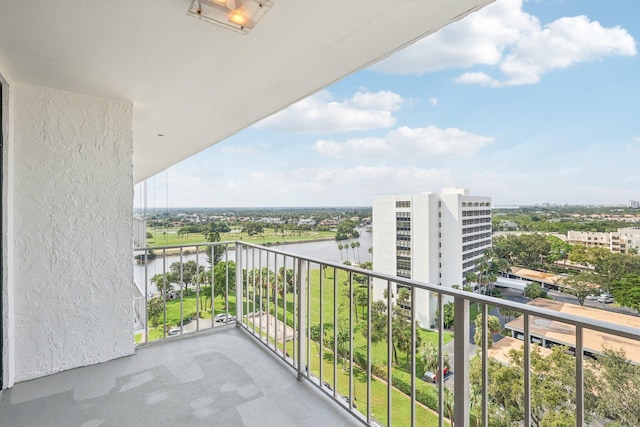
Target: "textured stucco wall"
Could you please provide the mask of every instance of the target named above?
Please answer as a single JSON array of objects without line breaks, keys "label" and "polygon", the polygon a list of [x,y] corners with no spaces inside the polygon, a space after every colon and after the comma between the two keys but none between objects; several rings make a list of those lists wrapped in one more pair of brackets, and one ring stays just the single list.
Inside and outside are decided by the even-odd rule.
[{"label": "textured stucco wall", "polygon": [[96,363],[133,353],[132,262],[132,218],[133,188],[131,104],[127,103],[16,83],[12,88],[13,106],[13,194],[14,224],[13,299],[15,334],[15,378],[17,382],[80,366]]}]

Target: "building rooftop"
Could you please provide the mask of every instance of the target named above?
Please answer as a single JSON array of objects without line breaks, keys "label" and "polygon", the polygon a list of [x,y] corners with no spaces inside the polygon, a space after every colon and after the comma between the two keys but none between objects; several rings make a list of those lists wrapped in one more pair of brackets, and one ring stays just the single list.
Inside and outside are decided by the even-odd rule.
[{"label": "building rooftop", "polygon": [[[488,356],[505,365],[511,364],[509,353],[513,350],[518,351],[523,349],[524,341],[513,338],[507,336],[494,343],[488,350]],[[538,346],[541,354],[545,357],[552,353],[550,349]]]},{"label": "building rooftop", "polygon": [[18,384],[2,393],[0,399],[0,425],[4,427],[48,426],[182,426],[340,426],[361,425],[357,420],[341,409],[319,390],[308,382],[296,380],[296,374],[265,348],[256,344],[254,339],[235,327],[222,327],[215,330],[147,345],[138,349],[136,355],[95,365],[75,369]]},{"label": "building rooftop", "polygon": [[[633,316],[550,300],[539,298],[528,303],[530,305],[572,315],[579,316],[599,321],[607,322],[634,328],[640,328],[640,317]],[[604,348],[619,349],[624,349],[627,359],[640,365],[640,344],[636,341],[587,329],[583,329],[584,350],[594,353],[602,353]],[[530,317],[530,330],[532,335],[564,345],[574,347],[576,343],[574,326],[553,320],[539,318],[535,316]],[[520,332],[524,330],[524,318],[522,316],[504,325],[506,328]]]},{"label": "building rooftop", "polygon": [[534,270],[527,269],[525,268],[511,267],[511,274],[527,279],[538,282],[542,282],[557,285],[561,285],[561,281],[562,277],[551,273],[546,273]]}]

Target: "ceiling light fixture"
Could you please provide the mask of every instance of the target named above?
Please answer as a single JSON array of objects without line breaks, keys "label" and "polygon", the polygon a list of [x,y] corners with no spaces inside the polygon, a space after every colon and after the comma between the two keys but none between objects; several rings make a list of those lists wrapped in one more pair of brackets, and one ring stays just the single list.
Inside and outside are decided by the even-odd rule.
[{"label": "ceiling light fixture", "polygon": [[244,34],[249,33],[257,23],[267,12],[272,7],[273,2],[269,0],[193,0],[187,12],[187,14]]}]

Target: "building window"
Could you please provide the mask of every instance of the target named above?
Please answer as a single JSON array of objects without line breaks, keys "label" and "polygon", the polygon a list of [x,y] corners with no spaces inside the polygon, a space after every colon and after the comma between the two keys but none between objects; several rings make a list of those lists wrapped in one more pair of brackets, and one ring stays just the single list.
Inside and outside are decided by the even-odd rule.
[{"label": "building window", "polygon": [[410,208],[411,206],[411,202],[409,201],[396,201],[396,208]]}]

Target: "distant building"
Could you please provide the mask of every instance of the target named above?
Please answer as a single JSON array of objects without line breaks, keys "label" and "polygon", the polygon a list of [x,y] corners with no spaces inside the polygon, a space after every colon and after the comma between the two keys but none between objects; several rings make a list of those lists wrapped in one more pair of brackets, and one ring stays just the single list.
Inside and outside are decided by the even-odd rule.
[{"label": "distant building", "polygon": [[300,218],[297,224],[300,225],[316,226],[316,221],[313,219],[308,219]]},{"label": "distant building", "polygon": [[640,201],[634,200],[629,200],[628,205],[629,208],[640,208]]},{"label": "distant building", "polygon": [[[444,188],[441,194],[430,193],[396,196],[381,196],[374,198],[372,222],[373,230],[373,264],[376,271],[448,287],[464,285],[466,273],[475,271],[475,259],[480,258],[491,245],[491,197],[470,196],[467,189],[457,188]],[[434,324],[437,300],[431,293],[426,291],[416,291],[416,318],[424,328]],[[387,282],[376,280],[374,284],[374,300],[382,299]],[[393,295],[398,296],[394,284]]]},{"label": "distant building", "polygon": [[617,232],[596,232],[568,231],[567,236],[567,242],[571,244],[578,244],[590,247],[602,247],[608,249],[614,253],[628,253],[629,249],[633,248],[637,251],[640,251],[640,228],[619,228]]}]

